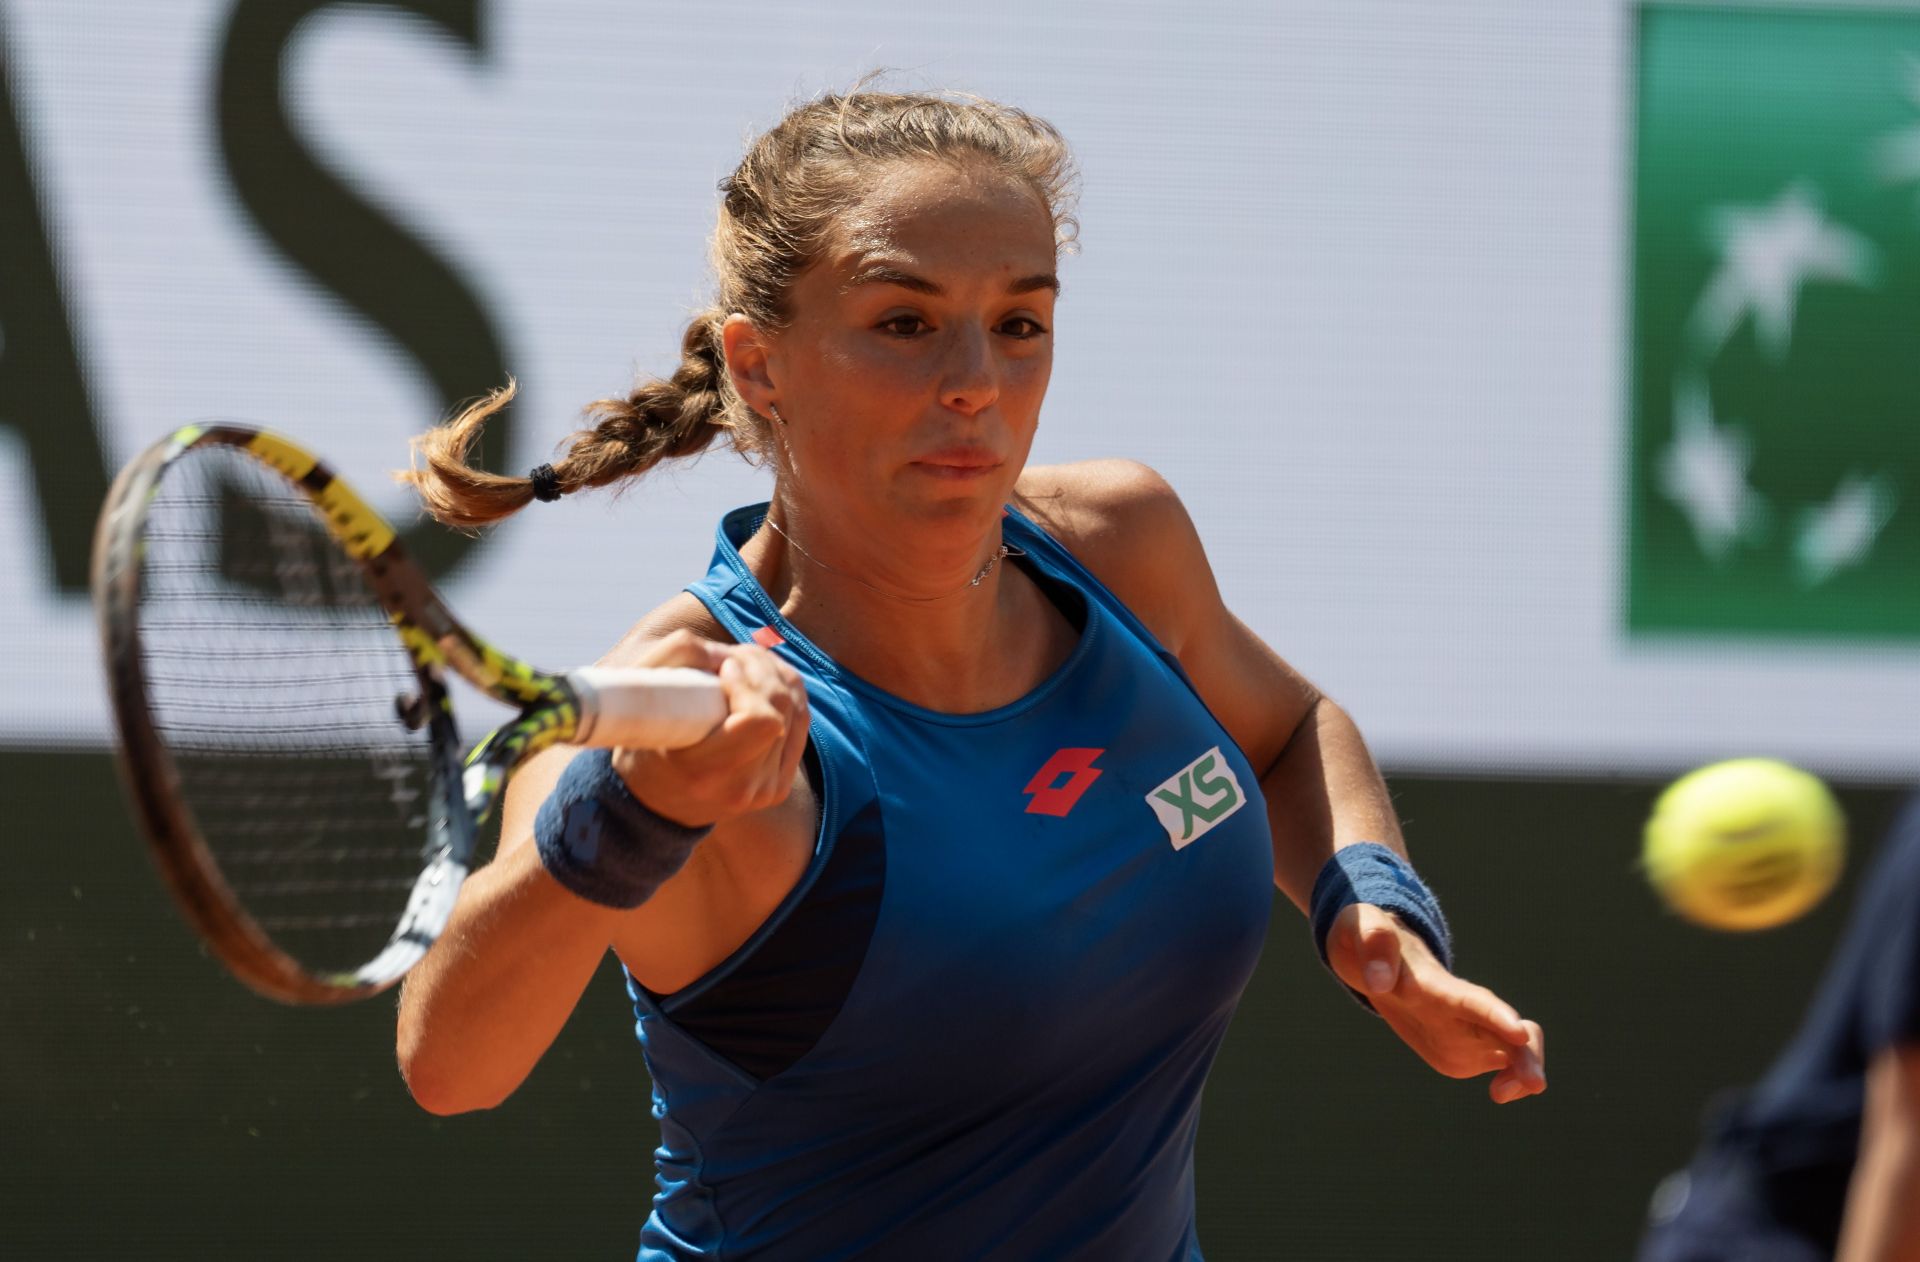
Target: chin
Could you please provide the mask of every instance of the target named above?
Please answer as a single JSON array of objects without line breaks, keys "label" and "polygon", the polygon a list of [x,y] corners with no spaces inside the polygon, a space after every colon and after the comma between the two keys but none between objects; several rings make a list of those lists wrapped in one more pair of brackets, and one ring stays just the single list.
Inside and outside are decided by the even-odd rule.
[{"label": "chin", "polygon": [[1011,494],[1012,483],[1003,476],[917,487],[905,500],[909,515],[916,520],[947,523],[970,522],[998,516]]}]

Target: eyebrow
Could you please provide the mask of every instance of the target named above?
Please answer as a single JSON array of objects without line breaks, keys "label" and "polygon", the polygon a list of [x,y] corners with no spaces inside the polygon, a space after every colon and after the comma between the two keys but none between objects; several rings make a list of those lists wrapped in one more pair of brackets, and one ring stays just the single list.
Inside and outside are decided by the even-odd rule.
[{"label": "eyebrow", "polygon": [[[840,289],[843,294],[861,286],[871,284],[888,284],[932,296],[943,296],[946,292],[938,283],[888,264],[876,263],[859,268]],[[1020,295],[1044,289],[1059,294],[1060,283],[1056,275],[1050,272],[1036,274],[1017,279],[1009,284],[1007,294]]]}]

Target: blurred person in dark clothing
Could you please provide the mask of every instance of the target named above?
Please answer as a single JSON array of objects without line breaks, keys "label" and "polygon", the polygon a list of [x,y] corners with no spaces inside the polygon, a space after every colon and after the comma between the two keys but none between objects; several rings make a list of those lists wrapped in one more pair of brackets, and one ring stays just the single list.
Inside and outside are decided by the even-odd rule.
[{"label": "blurred person in dark clothing", "polygon": [[1920,794],[1909,800],[1861,886],[1852,917],[1800,1029],[1756,1087],[1729,1096],[1713,1109],[1705,1140],[1690,1166],[1663,1181],[1655,1192],[1638,1262],[1920,1262]]}]

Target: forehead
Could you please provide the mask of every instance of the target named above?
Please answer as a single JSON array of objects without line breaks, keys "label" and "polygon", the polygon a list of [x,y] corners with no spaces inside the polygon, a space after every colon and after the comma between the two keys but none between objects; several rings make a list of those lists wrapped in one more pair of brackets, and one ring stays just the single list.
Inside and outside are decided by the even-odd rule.
[{"label": "forehead", "polygon": [[1016,268],[1022,275],[1053,270],[1056,254],[1053,218],[1037,192],[1016,178],[978,165],[961,166],[925,161],[896,165],[879,172],[867,191],[843,214],[823,259],[834,272],[851,272],[878,258],[931,270],[996,272]]}]

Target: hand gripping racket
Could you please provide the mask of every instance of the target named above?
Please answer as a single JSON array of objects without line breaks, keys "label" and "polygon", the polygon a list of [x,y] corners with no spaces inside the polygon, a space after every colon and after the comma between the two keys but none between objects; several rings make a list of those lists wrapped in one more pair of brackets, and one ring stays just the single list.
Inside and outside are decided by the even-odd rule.
[{"label": "hand gripping racket", "polygon": [[[698,670],[589,668],[552,676],[501,652],[461,626],[396,540],[394,529],[309,452],[274,434],[227,425],[183,428],[141,454],[115,480],[96,528],[92,580],[125,785],[141,830],[186,919],[233,974],[261,993],[292,1004],[332,1003],[371,995],[396,981],[434,943],[475,860],[476,839],[515,767],[552,744],[671,749],[696,743],[726,716],[717,679]],[[519,713],[462,757],[445,680],[448,668]]]}]

